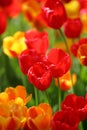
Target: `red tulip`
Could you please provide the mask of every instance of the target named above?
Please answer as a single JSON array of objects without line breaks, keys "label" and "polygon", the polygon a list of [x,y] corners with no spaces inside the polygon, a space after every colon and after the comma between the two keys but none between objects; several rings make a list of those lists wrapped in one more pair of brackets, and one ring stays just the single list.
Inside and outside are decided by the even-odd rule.
[{"label": "red tulip", "polygon": [[84,120],[87,119],[87,100],[84,98],[80,96],[76,96],[75,94],[70,94],[72,95],[68,95],[62,103],[62,110],[65,110],[72,111],[73,114],[73,112],[77,113],[78,116],[80,120]]},{"label": "red tulip", "polygon": [[19,64],[21,69],[24,74],[27,74],[29,69],[33,64],[37,62],[39,58],[35,50],[29,49],[25,50],[19,55]]},{"label": "red tulip", "polygon": [[0,9],[0,20],[1,18],[0,23],[0,33],[1,35],[4,31],[5,32],[7,24],[7,19],[5,14],[3,10]]},{"label": "red tulip", "polygon": [[51,119],[51,124],[52,130],[78,130],[79,119],[78,118],[75,114],[69,111],[58,111],[60,112],[56,112],[53,116],[52,121]]},{"label": "red tulip", "polygon": [[71,46],[71,51],[73,54],[73,55],[77,57],[78,50],[81,45],[86,44],[87,44],[87,38],[83,38],[81,39],[76,43]]},{"label": "red tulip", "polygon": [[64,23],[66,20],[66,13],[63,3],[59,0],[47,0],[45,4],[42,9],[42,14],[45,20],[49,27],[51,27],[55,29],[59,29]]},{"label": "red tulip", "polygon": [[80,19],[78,18],[74,19],[68,19],[65,24],[64,29],[65,35],[69,38],[75,38],[80,36],[82,29],[82,23]]},{"label": "red tulip", "polygon": [[45,90],[50,86],[52,79],[51,71],[49,70],[48,66],[47,66],[41,62],[38,62],[31,67],[30,68],[28,72],[28,78],[31,83],[37,88],[42,91]]},{"label": "red tulip", "polygon": [[64,74],[70,69],[71,63],[71,59],[69,55],[63,51],[64,50],[54,48],[54,49],[51,50],[48,54],[48,61],[50,62],[50,66],[52,73],[53,77],[55,77],[55,78],[63,76],[63,74]]},{"label": "red tulip", "polygon": [[26,32],[25,33],[25,40],[26,44],[29,49],[35,49],[38,54],[45,54],[49,46],[48,34],[45,32],[40,32],[36,30],[31,30]]},{"label": "red tulip", "polygon": [[9,6],[13,1],[14,0],[0,0],[0,6],[5,7],[5,6]]}]

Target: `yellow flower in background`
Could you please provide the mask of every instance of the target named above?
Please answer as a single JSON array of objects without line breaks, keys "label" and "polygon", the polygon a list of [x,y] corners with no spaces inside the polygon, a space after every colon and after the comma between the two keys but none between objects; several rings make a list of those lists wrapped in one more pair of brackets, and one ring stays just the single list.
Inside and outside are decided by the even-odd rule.
[{"label": "yellow flower in background", "polygon": [[73,86],[73,84],[74,86],[77,80],[77,77],[75,73],[74,72],[71,76],[70,73],[70,71],[69,71],[61,77],[59,78],[59,82],[58,84],[58,79],[55,79],[55,84],[57,87],[60,82],[60,89],[65,90],[63,91],[70,90]]},{"label": "yellow flower in background", "polygon": [[66,11],[68,17],[71,18],[77,18],[79,16],[80,8],[80,4],[78,0],[72,0],[68,3],[64,4]]},{"label": "yellow flower in background", "polygon": [[11,57],[18,57],[18,56],[21,52],[27,48],[25,43],[24,32],[19,31],[17,32],[12,36],[8,36],[3,39],[3,50],[5,54]]}]

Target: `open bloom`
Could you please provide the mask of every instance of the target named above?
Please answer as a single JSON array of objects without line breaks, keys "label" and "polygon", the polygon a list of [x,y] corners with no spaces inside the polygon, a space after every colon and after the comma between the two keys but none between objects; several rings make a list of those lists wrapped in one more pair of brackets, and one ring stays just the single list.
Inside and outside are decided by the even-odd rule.
[{"label": "open bloom", "polygon": [[[19,105],[25,105],[27,102],[30,101],[32,96],[31,94],[27,97],[27,93],[26,93],[26,90],[24,86],[21,86],[21,85],[16,86],[16,88],[13,88],[13,87],[8,87],[8,88],[6,88],[5,93],[3,94],[3,97],[2,96],[0,96],[0,100],[2,100],[2,101],[4,100],[4,101],[6,100],[6,101],[8,101],[8,102],[14,100],[16,104],[19,104]],[[6,98],[4,99],[4,97]],[[3,100],[2,99],[3,99]]]},{"label": "open bloom", "polygon": [[52,130],[78,130],[79,118],[73,113],[69,111],[58,111],[60,112],[56,112],[53,116],[51,122],[51,126]]},{"label": "open bloom", "polygon": [[56,48],[58,49],[54,48],[53,49],[52,48],[48,54],[48,60],[50,63],[50,68],[52,72],[53,77],[57,78],[63,76],[63,74],[65,74],[69,69],[71,65],[71,59],[69,55],[65,52],[63,50]]},{"label": "open bloom", "polygon": [[29,49],[35,49],[38,54],[45,54],[49,46],[49,42],[48,35],[45,31],[41,32],[40,32],[36,30],[28,30],[30,31],[26,31],[25,34],[25,41],[28,48]]},{"label": "open bloom", "polygon": [[39,104],[38,106],[34,106],[30,107],[27,111],[27,123],[24,128],[24,130],[26,130],[26,128],[29,130],[50,130],[51,129],[50,126],[50,122],[52,115],[52,110],[49,104],[43,103]]},{"label": "open bloom", "polygon": [[68,95],[62,103],[62,110],[72,111],[73,114],[75,112],[79,118],[80,120],[84,120],[87,119],[87,100],[84,98],[80,96],[76,96],[75,94],[72,94]]},{"label": "open bloom", "polygon": [[71,46],[71,51],[75,57],[76,56],[80,61],[80,63],[86,66],[87,66],[87,38],[82,38],[84,39],[81,39],[76,43]]},{"label": "open bloom", "polygon": [[24,36],[24,32],[21,32],[19,31],[15,33],[14,36],[8,36],[3,39],[3,50],[5,54],[11,57],[18,57],[18,56],[21,52],[27,48],[25,42]]},{"label": "open bloom", "polygon": [[82,23],[80,19],[78,18],[74,19],[68,19],[65,24],[64,26],[64,30],[65,34],[68,38],[75,38],[80,36],[82,29]]},{"label": "open bloom", "polygon": [[27,107],[25,106],[27,102],[31,99],[31,95],[30,95],[27,97],[25,88],[24,87],[19,85],[20,86],[16,86],[16,88],[10,87],[6,88],[5,91],[0,93],[0,129],[3,130],[13,130],[11,129],[16,130],[21,129],[23,128],[25,123],[26,123],[26,117]]},{"label": "open bloom", "polygon": [[43,16],[49,27],[51,27],[55,29],[59,29],[64,23],[66,20],[66,14],[65,9],[63,3],[59,0],[47,0],[45,4],[42,9],[42,12]]},{"label": "open bloom", "polygon": [[45,90],[50,86],[52,79],[52,75],[50,70],[48,66],[41,62],[37,62],[37,63],[30,67],[30,68],[28,72],[28,78],[31,83],[37,88],[43,91],[44,90]]}]

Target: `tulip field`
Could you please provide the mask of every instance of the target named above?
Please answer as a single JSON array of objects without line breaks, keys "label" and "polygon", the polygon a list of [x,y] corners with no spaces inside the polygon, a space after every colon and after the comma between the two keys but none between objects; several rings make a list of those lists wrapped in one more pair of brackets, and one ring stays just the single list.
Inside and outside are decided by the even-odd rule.
[{"label": "tulip field", "polygon": [[87,130],[87,0],[0,0],[0,130]]}]

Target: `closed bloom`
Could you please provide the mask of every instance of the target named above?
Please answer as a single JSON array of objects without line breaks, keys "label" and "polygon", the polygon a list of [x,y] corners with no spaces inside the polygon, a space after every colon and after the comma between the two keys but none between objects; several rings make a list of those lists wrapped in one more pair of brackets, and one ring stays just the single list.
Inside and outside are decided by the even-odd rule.
[{"label": "closed bloom", "polygon": [[43,16],[49,27],[51,27],[55,29],[59,29],[64,23],[66,20],[66,13],[63,3],[59,0],[47,0],[45,4],[42,9],[42,12]]},{"label": "closed bloom", "polygon": [[69,111],[58,111],[60,112],[56,112],[53,116],[51,122],[51,126],[52,130],[78,130],[79,119],[78,118],[75,114]]},{"label": "closed bloom", "polygon": [[49,42],[48,35],[47,33],[43,31],[44,32],[40,32],[36,30],[28,30],[30,31],[26,31],[25,34],[25,41],[28,48],[29,49],[35,49],[38,54],[45,54],[49,46]]},{"label": "closed bloom", "polygon": [[68,95],[62,103],[62,110],[65,110],[72,111],[72,113],[75,112],[79,118],[80,120],[84,120],[87,119],[87,100],[84,98],[80,96],[76,96],[75,94],[71,94],[69,95]]},{"label": "closed bloom", "polygon": [[18,56],[21,52],[27,48],[24,40],[24,33],[19,31],[20,32],[17,32],[13,35],[15,36],[8,36],[3,39],[3,50],[5,54],[11,57],[18,57]]},{"label": "closed bloom", "polygon": [[78,18],[74,19],[68,19],[65,24],[64,29],[65,35],[69,38],[75,38],[80,36],[82,29],[82,23],[80,19]]},{"label": "closed bloom", "polygon": [[28,78],[31,83],[37,88],[42,91],[46,90],[50,85],[52,80],[52,76],[51,71],[50,71],[48,66],[41,62],[37,62],[37,63],[30,67],[29,71],[28,72]]},{"label": "closed bloom", "polygon": [[71,59],[69,55],[67,53],[60,49],[53,48],[53,50],[52,48],[48,54],[48,60],[50,63],[50,68],[52,72],[53,77],[57,78],[62,76],[70,69],[71,63]]},{"label": "closed bloom", "polygon": [[37,106],[30,107],[27,111],[27,123],[25,127],[24,126],[24,130],[26,130],[27,127],[27,130],[51,130],[50,126],[50,122],[52,115],[52,110],[49,104],[43,103],[42,103]]}]

